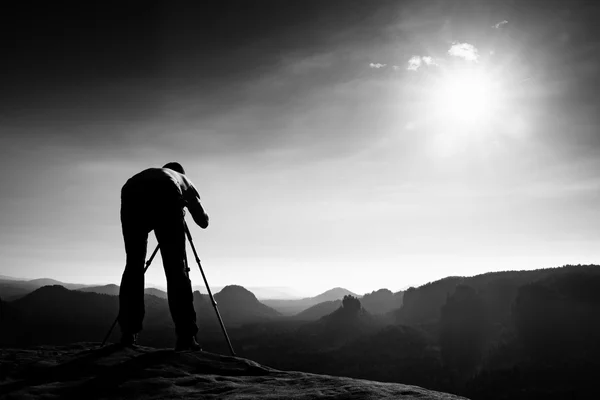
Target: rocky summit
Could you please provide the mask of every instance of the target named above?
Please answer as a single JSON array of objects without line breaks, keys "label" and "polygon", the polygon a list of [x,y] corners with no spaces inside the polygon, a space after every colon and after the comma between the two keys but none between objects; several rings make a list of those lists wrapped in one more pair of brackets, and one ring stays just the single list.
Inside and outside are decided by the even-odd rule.
[{"label": "rocky summit", "polygon": [[71,398],[76,399],[276,399],[441,399],[465,399],[458,396],[429,390],[413,386],[315,374],[293,371],[280,371],[243,358],[224,356],[201,351],[193,352],[176,352],[170,349],[158,349],[147,347],[128,348],[115,344],[100,348],[94,343],[78,343],[66,346],[44,346],[26,349],[0,349],[0,398],[13,399]]}]

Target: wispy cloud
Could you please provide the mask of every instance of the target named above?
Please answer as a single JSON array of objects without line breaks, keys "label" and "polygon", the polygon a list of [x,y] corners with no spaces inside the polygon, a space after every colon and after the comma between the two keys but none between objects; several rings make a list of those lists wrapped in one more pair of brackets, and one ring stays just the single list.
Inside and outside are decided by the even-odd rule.
[{"label": "wispy cloud", "polygon": [[504,20],[492,26],[493,28],[498,29],[499,29],[506,24],[508,24],[508,21],[506,20]]},{"label": "wispy cloud", "polygon": [[375,63],[371,63],[369,64],[370,68],[372,68],[379,69],[384,67],[388,64]]},{"label": "wispy cloud", "polygon": [[466,43],[454,43],[448,51],[448,54],[452,56],[464,58],[465,60],[470,61],[477,62],[479,58],[478,50],[473,45]]}]

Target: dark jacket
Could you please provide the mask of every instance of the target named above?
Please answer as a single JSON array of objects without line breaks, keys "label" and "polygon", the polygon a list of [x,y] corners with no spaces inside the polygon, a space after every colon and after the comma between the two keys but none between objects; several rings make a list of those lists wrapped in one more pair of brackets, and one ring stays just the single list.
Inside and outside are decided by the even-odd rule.
[{"label": "dark jacket", "polygon": [[[202,228],[206,228],[209,222],[209,218],[202,206],[198,192],[192,182],[184,175],[167,168],[149,168],[135,175],[127,181],[122,190],[122,197],[123,201],[151,201],[157,198],[164,198],[169,196],[178,200],[181,207],[187,207],[195,222]],[[131,193],[135,195],[128,195]]]}]

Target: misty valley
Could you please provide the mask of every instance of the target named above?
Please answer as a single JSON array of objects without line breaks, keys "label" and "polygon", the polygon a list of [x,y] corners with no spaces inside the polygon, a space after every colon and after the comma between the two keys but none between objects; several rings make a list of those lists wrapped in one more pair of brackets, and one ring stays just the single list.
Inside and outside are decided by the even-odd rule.
[{"label": "misty valley", "polygon": [[[360,296],[341,288],[332,289],[316,297],[296,300],[260,300],[242,286],[227,286],[214,295],[237,355],[277,369],[409,384],[461,395],[474,399],[589,398],[594,380],[600,371],[600,265],[568,265],[560,268],[488,273],[471,277],[450,277],[398,293],[383,289]],[[0,282],[1,310],[0,344],[4,349],[83,342],[91,348],[98,347],[118,312],[118,286],[84,287],[47,280],[23,281],[4,279]],[[146,314],[138,345],[172,349],[175,337],[165,293],[157,289],[147,289],[145,300]],[[209,297],[196,291],[194,301],[199,327],[198,340],[205,351],[224,354],[228,351]],[[118,342],[117,328],[108,341]]]}]

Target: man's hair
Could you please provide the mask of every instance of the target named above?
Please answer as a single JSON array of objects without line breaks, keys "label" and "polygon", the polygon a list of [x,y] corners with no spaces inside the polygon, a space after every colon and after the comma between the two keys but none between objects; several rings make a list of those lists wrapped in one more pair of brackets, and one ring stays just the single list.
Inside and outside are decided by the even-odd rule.
[{"label": "man's hair", "polygon": [[180,173],[183,174],[185,174],[185,172],[183,168],[180,163],[174,162],[169,162],[163,166],[163,168],[167,168]]}]

